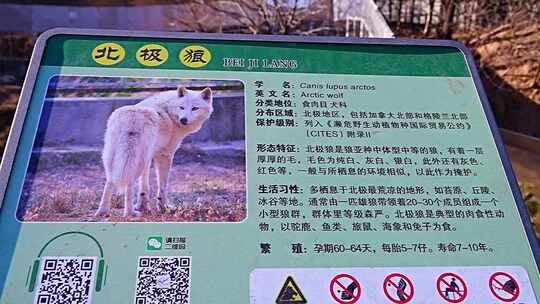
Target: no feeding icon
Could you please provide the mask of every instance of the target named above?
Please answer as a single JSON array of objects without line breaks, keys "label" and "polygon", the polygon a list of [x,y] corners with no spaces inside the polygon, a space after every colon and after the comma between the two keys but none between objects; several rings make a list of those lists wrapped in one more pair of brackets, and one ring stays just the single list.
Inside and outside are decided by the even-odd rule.
[{"label": "no feeding icon", "polygon": [[356,278],[351,275],[347,274],[340,274],[333,277],[330,283],[330,292],[332,297],[337,303],[344,304],[349,304],[358,303],[359,299],[360,299],[362,290],[359,282]]}]

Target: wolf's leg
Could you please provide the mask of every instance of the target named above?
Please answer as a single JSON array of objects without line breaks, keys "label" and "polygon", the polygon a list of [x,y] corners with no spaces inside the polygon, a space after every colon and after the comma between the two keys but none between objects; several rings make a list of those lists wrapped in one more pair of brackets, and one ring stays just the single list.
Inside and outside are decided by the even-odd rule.
[{"label": "wolf's leg", "polygon": [[109,215],[111,201],[111,197],[113,193],[114,188],[112,184],[112,183],[107,181],[104,187],[104,188],[99,208],[98,209],[95,214],[96,217],[101,216],[105,216]]},{"label": "wolf's leg", "polygon": [[156,210],[161,210],[169,205],[168,196],[168,177],[170,169],[172,162],[172,155],[168,155],[161,153],[155,156],[154,161],[158,178],[158,190],[156,206]]},{"label": "wolf's leg", "polygon": [[125,218],[127,216],[139,215],[139,213],[134,211],[133,206],[133,202],[135,198],[136,189],[135,185],[137,184],[134,181],[126,186],[125,195],[124,214]]},{"label": "wolf's leg", "polygon": [[135,209],[141,212],[146,212],[150,211],[149,200],[150,202],[150,174],[151,160],[145,167],[141,176],[139,179],[139,187],[138,204]]}]

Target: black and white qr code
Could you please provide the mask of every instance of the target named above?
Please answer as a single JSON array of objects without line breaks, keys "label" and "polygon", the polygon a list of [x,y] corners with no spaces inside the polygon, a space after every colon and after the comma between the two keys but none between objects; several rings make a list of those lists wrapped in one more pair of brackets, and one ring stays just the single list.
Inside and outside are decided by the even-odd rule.
[{"label": "black and white qr code", "polygon": [[39,274],[37,278],[36,293],[34,304],[90,304],[91,302],[95,281],[97,257],[75,257],[53,256],[41,257]]},{"label": "black and white qr code", "polygon": [[138,266],[135,296],[134,304],[190,304],[190,299],[191,260],[191,257],[171,256],[140,256],[138,262]]}]

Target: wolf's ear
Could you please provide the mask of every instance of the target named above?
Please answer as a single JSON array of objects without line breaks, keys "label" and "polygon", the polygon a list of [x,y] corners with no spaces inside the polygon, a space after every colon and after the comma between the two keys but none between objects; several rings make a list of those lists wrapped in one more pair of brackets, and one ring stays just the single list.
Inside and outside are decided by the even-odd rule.
[{"label": "wolf's ear", "polygon": [[205,88],[205,89],[201,91],[201,94],[202,98],[208,102],[211,102],[212,100],[212,90],[208,87]]},{"label": "wolf's ear", "polygon": [[180,97],[184,97],[186,95],[187,91],[187,90],[184,86],[180,85],[182,86],[179,86],[177,90],[178,92],[178,96]]}]

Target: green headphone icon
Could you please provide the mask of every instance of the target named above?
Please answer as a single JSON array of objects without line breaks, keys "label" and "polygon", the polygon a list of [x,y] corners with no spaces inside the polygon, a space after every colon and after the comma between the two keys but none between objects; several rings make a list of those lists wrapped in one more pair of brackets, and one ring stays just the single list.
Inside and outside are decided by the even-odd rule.
[{"label": "green headphone icon", "polygon": [[102,286],[104,278],[105,263],[103,251],[102,247],[95,237],[89,234],[84,232],[74,231],[69,231],[58,235],[49,240],[41,249],[37,257],[32,266],[31,275],[29,282],[28,289],[29,293],[30,292],[34,291],[39,270],[40,270],[40,263],[41,257],[47,247],[54,241],[58,239],[67,235],[81,235],[91,239],[98,247],[100,256],[98,264],[98,269],[96,277],[95,290],[97,292],[101,291]]}]

